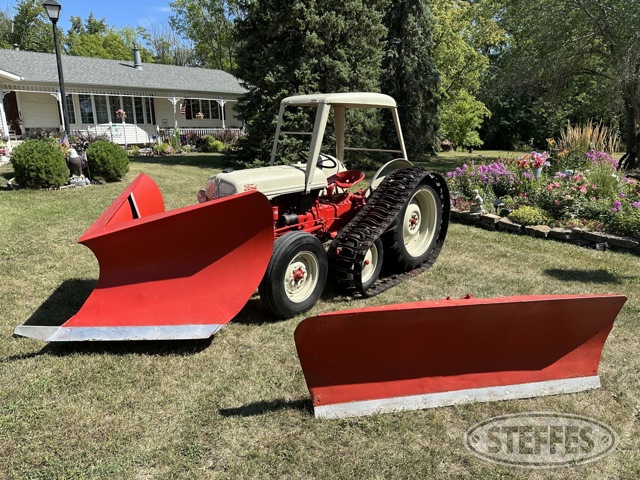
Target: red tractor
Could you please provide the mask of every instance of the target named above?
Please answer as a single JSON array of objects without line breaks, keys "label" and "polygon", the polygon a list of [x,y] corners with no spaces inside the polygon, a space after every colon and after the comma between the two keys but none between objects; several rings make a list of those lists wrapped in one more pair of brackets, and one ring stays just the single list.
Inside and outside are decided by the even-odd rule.
[{"label": "red tractor", "polygon": [[[335,93],[287,97],[281,103],[276,134],[268,167],[235,171],[224,171],[209,178],[204,189],[199,192],[198,201],[204,202],[256,189],[268,198],[272,206],[275,243],[270,261],[259,289],[261,298],[276,317],[288,318],[308,310],[316,303],[322,292],[330,271],[341,292],[371,296],[400,281],[399,275],[432,263],[438,254],[446,234],[449,218],[449,195],[445,181],[440,175],[415,167],[408,161],[397,112],[396,102],[389,96],[375,93]],[[397,150],[351,149],[345,146],[347,109],[377,108],[390,111],[395,125],[398,141]],[[368,189],[356,188],[365,176],[364,172],[345,169],[344,156],[347,150],[381,151],[395,154],[401,157],[387,163],[375,175]],[[275,165],[279,144],[285,135],[310,135],[309,151],[301,154],[301,162],[290,165]],[[282,128],[286,110],[299,108],[316,108],[313,132],[284,132]],[[331,109],[333,113],[335,138],[335,152],[323,152],[323,140]],[[377,283],[384,261],[387,272],[395,274],[393,280]]]}]

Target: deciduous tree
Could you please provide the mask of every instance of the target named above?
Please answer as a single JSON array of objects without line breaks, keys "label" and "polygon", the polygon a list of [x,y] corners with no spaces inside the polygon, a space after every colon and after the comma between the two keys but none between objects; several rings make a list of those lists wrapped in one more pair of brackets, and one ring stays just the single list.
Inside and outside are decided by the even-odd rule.
[{"label": "deciduous tree", "polygon": [[46,16],[41,0],[20,0],[15,7],[15,12],[12,16],[8,11],[4,13],[4,20],[0,22],[0,35],[2,39],[2,43],[7,49],[16,46],[22,50],[41,52],[53,53],[53,36],[51,23]]},{"label": "deciduous tree", "polygon": [[172,28],[193,42],[199,63],[203,66],[230,71],[235,67],[235,53],[236,43],[234,35],[233,19],[237,17],[239,13],[238,0],[175,0],[169,4],[175,13],[170,19],[170,24]]},{"label": "deciduous tree", "polygon": [[500,64],[502,68],[502,83],[540,97],[549,98],[565,102],[580,94],[588,96],[587,104],[594,108],[601,107],[605,115],[607,106],[619,112],[622,116],[628,157],[631,164],[637,166],[640,146],[640,35],[638,28],[640,21],[640,4],[626,0],[541,0],[534,2],[523,0],[503,0],[502,23],[509,35],[509,42]]},{"label": "deciduous tree", "polygon": [[441,135],[460,146],[473,146],[482,144],[477,130],[490,112],[477,97],[483,76],[489,67],[489,52],[502,41],[503,33],[496,23],[494,10],[488,0],[467,1],[459,0],[433,0],[433,8],[436,18],[434,41],[436,45],[435,52],[436,65],[441,78],[440,87],[441,100],[440,109]]}]

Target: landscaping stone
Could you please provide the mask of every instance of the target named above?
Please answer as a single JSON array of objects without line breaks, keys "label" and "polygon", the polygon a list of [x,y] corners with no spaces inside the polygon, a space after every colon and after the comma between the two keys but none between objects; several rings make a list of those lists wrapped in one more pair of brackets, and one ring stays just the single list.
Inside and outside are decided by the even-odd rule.
[{"label": "landscaping stone", "polygon": [[485,214],[480,217],[478,221],[478,225],[483,228],[493,231],[496,230],[497,223],[501,220],[500,216],[493,214]]},{"label": "landscaping stone", "polygon": [[582,238],[589,241],[599,243],[603,243],[608,241],[609,237],[608,235],[600,232],[592,232],[586,231],[582,233]]},{"label": "landscaping stone", "polygon": [[482,215],[481,213],[461,212],[460,211],[460,216],[457,218],[462,222],[468,224],[475,224]]},{"label": "landscaping stone", "polygon": [[628,249],[634,249],[640,245],[640,241],[630,237],[623,237],[612,235],[607,235],[607,243],[612,246],[617,247]]},{"label": "landscaping stone", "polygon": [[604,251],[610,249],[629,252],[640,256],[640,239],[629,237],[623,237],[610,234],[589,231],[582,228],[554,228],[544,225],[528,226],[524,227],[514,222],[508,218],[493,214],[472,213],[468,211],[462,211],[452,208],[451,213],[451,219],[466,224],[473,225],[493,231],[497,230],[515,233],[523,233],[536,238],[547,238],[570,242],[572,244]]},{"label": "landscaping stone", "polygon": [[552,228],[548,234],[548,237],[553,239],[565,241],[569,241],[575,237],[575,235],[572,229],[561,228],[555,227],[557,228]]},{"label": "landscaping stone", "polygon": [[551,230],[551,227],[544,225],[536,225],[534,226],[525,226],[525,234],[538,238],[547,238],[548,234]]},{"label": "landscaping stone", "polygon": [[513,222],[509,219],[505,217],[506,218],[501,218],[497,225],[498,229],[503,230],[514,233],[520,233],[522,230],[522,225]]}]

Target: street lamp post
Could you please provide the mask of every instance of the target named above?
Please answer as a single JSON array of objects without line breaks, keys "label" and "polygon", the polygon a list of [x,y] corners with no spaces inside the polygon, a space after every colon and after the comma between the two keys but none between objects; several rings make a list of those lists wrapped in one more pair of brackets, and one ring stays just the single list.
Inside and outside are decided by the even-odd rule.
[{"label": "street lamp post", "polygon": [[47,14],[53,25],[54,42],[57,64],[58,75],[59,79],[60,99],[62,110],[65,133],[70,134],[70,129],[68,115],[63,73],[61,58],[59,46],[59,42],[57,24],[60,14],[61,6],[56,0],[45,0],[43,4]]}]

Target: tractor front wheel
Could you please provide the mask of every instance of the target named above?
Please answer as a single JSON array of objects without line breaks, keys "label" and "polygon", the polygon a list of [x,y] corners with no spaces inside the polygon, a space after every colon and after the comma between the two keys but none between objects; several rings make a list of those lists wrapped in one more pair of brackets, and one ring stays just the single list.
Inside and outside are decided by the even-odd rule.
[{"label": "tractor front wheel", "polygon": [[273,254],[259,288],[261,298],[268,308],[276,317],[285,319],[293,317],[312,308],[318,300],[325,286],[328,270],[328,264],[327,255],[321,242],[311,234],[304,232],[292,232],[275,239]]}]

